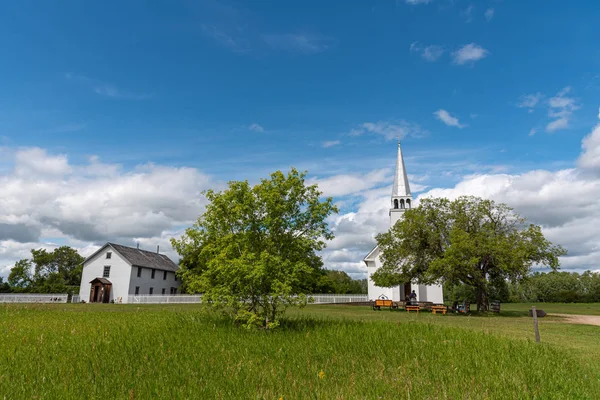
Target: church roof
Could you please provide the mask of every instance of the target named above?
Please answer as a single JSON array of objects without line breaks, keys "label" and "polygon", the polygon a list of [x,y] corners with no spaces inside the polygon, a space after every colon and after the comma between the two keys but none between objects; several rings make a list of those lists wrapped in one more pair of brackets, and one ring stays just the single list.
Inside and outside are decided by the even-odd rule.
[{"label": "church roof", "polygon": [[398,150],[396,166],[392,196],[411,196],[409,184],[401,148],[400,142],[398,142]]}]

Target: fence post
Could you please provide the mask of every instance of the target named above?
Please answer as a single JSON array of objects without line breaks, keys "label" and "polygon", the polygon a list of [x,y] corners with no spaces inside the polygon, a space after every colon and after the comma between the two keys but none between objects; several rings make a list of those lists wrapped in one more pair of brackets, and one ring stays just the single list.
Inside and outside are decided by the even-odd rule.
[{"label": "fence post", "polygon": [[539,343],[540,343],[540,336],[539,332],[537,314],[536,308],[534,305],[532,308],[532,314],[534,323],[534,327],[536,342]]}]

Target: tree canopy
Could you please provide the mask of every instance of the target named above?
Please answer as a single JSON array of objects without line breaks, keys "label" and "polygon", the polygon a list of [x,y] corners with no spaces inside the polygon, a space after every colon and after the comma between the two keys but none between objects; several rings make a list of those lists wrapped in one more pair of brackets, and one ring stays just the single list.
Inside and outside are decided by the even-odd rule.
[{"label": "tree canopy", "polygon": [[453,284],[465,284],[475,289],[478,310],[488,310],[490,288],[503,281],[519,281],[528,274],[533,266],[545,266],[555,270],[559,268],[559,257],[567,253],[562,247],[553,245],[543,235],[540,227],[529,223],[504,204],[498,204],[493,201],[470,196],[463,196],[453,201],[443,198],[428,198],[421,200],[418,207],[405,211],[404,216],[388,232],[377,235],[377,242],[380,248],[383,265],[372,277],[378,286],[392,286],[411,281],[427,284],[443,281]]},{"label": "tree canopy", "polygon": [[209,190],[205,194],[209,202],[205,212],[181,238],[171,240],[173,247],[181,256],[180,273],[186,292],[203,293],[203,299],[210,304],[234,315],[237,320],[246,326],[276,326],[278,318],[288,305],[305,304],[306,282],[314,279],[316,271],[322,268],[322,260],[316,253],[325,247],[325,241],[334,238],[325,219],[337,210],[331,198],[321,199],[321,194],[316,185],[306,185],[305,174],[293,168],[287,174],[277,171],[253,187],[246,181],[233,181],[228,183],[228,189],[220,192]]},{"label": "tree canopy", "polygon": [[9,275],[8,282],[12,291],[23,292],[50,293],[57,293],[70,292],[73,288],[78,288],[80,284],[84,258],[78,254],[76,250],[68,246],[62,246],[50,252],[44,249],[31,249],[32,259],[23,259],[16,262]]}]

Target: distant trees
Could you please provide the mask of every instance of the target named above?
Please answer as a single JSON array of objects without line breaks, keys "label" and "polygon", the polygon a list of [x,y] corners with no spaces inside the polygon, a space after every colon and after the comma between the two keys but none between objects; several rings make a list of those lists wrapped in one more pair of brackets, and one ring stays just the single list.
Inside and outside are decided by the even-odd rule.
[{"label": "distant trees", "polygon": [[444,198],[429,198],[421,200],[419,206],[405,211],[404,218],[400,220],[387,232],[377,236],[377,242],[380,248],[383,265],[372,277],[378,286],[393,286],[411,281],[428,284],[441,281],[453,285],[466,285],[474,290],[478,310],[487,310],[492,290],[501,286],[502,282],[508,281],[516,283],[529,274],[533,265],[543,265],[555,270],[559,267],[559,256],[567,253],[562,247],[553,245],[544,236],[539,226],[527,224],[525,219],[514,213],[508,206],[472,196],[464,196],[452,201]]},{"label": "distant trees", "polygon": [[[501,282],[495,286],[490,294],[490,299],[505,302],[600,302],[600,273],[588,271],[581,274],[574,272],[558,271],[547,272],[536,272],[515,283]],[[444,286],[444,297],[446,301],[468,300],[475,301],[476,295],[472,288],[463,284],[454,285],[447,282]]]},{"label": "distant trees", "polygon": [[286,175],[279,170],[253,187],[246,181],[230,182],[227,189],[221,192],[207,191],[206,196],[209,202],[205,212],[181,238],[171,240],[172,245],[181,257],[181,270],[179,274],[188,292],[203,293],[203,300],[230,314],[240,323],[247,327],[256,326],[274,327],[287,306],[306,304],[307,283],[319,278],[322,262],[317,252],[325,248],[325,241],[334,238],[326,219],[337,210],[331,198],[321,199],[321,193],[316,185],[306,185],[305,174],[293,168]]},{"label": "distant trees", "polygon": [[367,294],[367,279],[356,280],[351,278],[345,271],[323,270],[322,274],[316,282],[314,287],[309,291],[310,293],[335,294]]},{"label": "distant trees", "polygon": [[80,256],[75,249],[68,246],[62,246],[49,253],[46,249],[31,249],[32,259],[23,259],[16,262],[9,275],[8,280],[9,290],[15,292],[54,293],[60,293],[71,292],[79,287],[82,273],[84,257]]}]

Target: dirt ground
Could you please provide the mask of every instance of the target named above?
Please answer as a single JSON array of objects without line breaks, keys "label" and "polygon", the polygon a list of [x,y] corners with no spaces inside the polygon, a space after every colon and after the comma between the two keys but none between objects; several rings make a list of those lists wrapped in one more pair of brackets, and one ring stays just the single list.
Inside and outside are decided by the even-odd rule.
[{"label": "dirt ground", "polygon": [[565,314],[557,314],[551,313],[550,316],[557,316],[565,319],[567,322],[577,324],[583,324],[600,326],[600,316],[577,315]]}]

